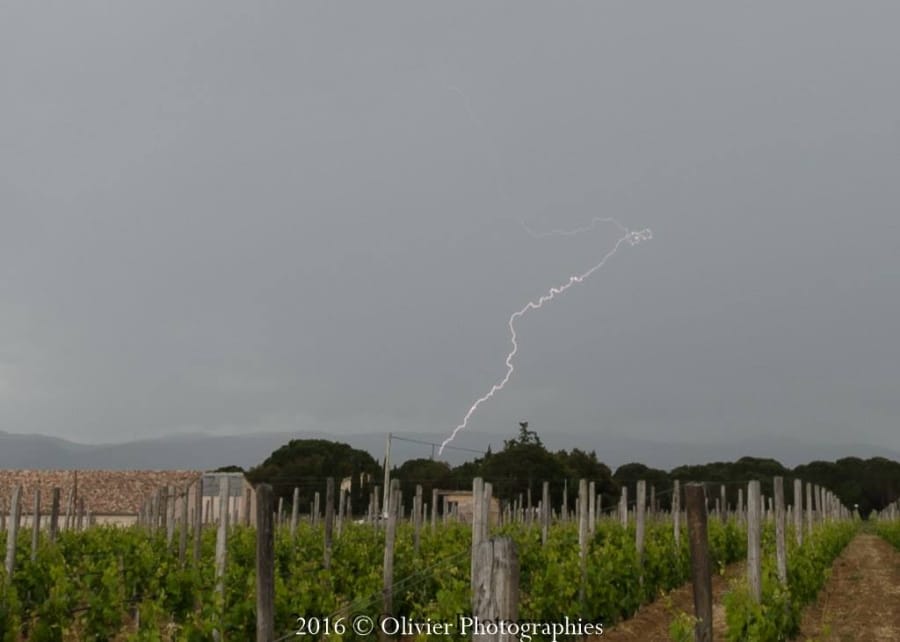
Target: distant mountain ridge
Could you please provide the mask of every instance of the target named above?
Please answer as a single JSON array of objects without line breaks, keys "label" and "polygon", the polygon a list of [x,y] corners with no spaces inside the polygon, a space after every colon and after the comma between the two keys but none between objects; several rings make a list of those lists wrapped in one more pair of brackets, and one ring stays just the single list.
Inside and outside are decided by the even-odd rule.
[{"label": "distant mountain ridge", "polygon": [[[386,434],[339,434],[304,431],[293,433],[284,432],[250,433],[243,435],[217,435],[201,433],[179,434],[115,444],[84,444],[44,435],[26,435],[0,431],[0,468],[38,469],[179,470],[206,470],[228,465],[237,465],[247,468],[260,463],[276,449],[292,439],[325,439],[347,443],[356,448],[370,452],[379,462],[384,459]],[[846,457],[868,458],[877,456],[900,461],[900,452],[870,445],[803,441],[781,436],[762,436],[737,440],[722,440],[714,442],[659,442],[623,436],[598,433],[588,435],[550,433],[540,435],[546,447],[551,450],[579,448],[586,451],[596,451],[598,458],[613,469],[625,463],[639,462],[651,467],[670,470],[676,466],[735,460],[743,456],[774,458],[789,468],[816,460],[833,461]],[[513,438],[514,434],[467,432],[459,435],[441,457],[454,465],[479,456],[490,446],[494,452],[502,449],[504,439]],[[391,463],[399,464],[408,459],[430,457],[445,435],[421,432],[395,433],[391,449]]]}]

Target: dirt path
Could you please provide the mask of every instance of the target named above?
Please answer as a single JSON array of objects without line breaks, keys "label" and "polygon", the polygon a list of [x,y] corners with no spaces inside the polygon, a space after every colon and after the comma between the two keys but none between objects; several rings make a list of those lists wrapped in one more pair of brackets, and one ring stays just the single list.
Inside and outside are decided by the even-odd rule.
[{"label": "dirt path", "polygon": [[855,537],[835,562],[831,575],[816,604],[807,609],[804,615],[798,640],[833,641],[900,641],[900,552],[879,537],[869,534],[861,534]]},{"label": "dirt path", "polygon": [[[655,642],[670,640],[668,630],[674,614],[682,611],[693,615],[694,610],[692,585],[686,584],[640,609],[633,617],[604,632],[602,640]],[[713,576],[714,639],[724,639],[724,608],[721,604],[721,598],[728,588],[731,579],[746,571],[746,565],[743,561],[727,566],[724,576],[717,574]]]}]

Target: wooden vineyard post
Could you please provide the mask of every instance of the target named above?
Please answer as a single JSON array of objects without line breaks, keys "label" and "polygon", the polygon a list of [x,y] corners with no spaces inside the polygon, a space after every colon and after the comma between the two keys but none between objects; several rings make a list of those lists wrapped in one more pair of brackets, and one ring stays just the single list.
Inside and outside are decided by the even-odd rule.
[{"label": "wooden vineyard post", "polygon": [[274,629],[274,546],[273,497],[272,487],[267,484],[260,484],[256,489],[256,611],[257,615],[256,638],[257,642],[273,642],[275,636]]},{"label": "wooden vineyard post", "polygon": [[680,511],[681,513],[680,500],[680,480],[674,480],[672,500],[672,508],[673,526],[675,546],[676,550],[680,549],[681,536]]},{"label": "wooden vineyard post", "polygon": [[779,580],[782,586],[787,586],[786,547],[785,536],[785,511],[783,477],[777,476],[773,478],[774,494],[774,509],[776,541],[776,552],[777,572]]},{"label": "wooden vineyard post", "polygon": [[55,487],[52,489],[51,500],[51,510],[49,532],[49,538],[51,543],[55,543],[58,535],[60,504],[60,496],[61,492],[59,487]]},{"label": "wooden vineyard post", "polygon": [[336,536],[340,539],[345,514],[346,506],[345,502],[346,500],[346,494],[344,488],[339,488],[339,496],[336,529]]},{"label": "wooden vineyard post", "polygon": [[332,544],[334,521],[334,478],[329,476],[326,481],[325,517],[324,532],[324,568],[330,568],[332,553]]},{"label": "wooden vineyard post", "polygon": [[580,479],[579,484],[579,559],[580,569],[579,602],[582,615],[585,615],[585,595],[587,580],[587,558],[589,534],[589,519],[588,494],[592,495],[589,490],[589,486],[586,479]]},{"label": "wooden vineyard post", "polygon": [[414,498],[413,511],[414,537],[414,550],[415,554],[419,554],[420,544],[420,533],[422,524],[423,490],[421,485],[417,484]]},{"label": "wooden vineyard post", "polygon": [[588,495],[588,535],[593,536],[596,524],[596,512],[597,508],[596,495],[596,483],[592,480],[589,484]]},{"label": "wooden vineyard post", "polygon": [[202,502],[203,480],[202,476],[196,479],[194,486],[194,502],[193,531],[194,543],[193,556],[194,562],[199,562],[201,555],[202,533]]},{"label": "wooden vineyard post", "polygon": [[[159,521],[158,530],[167,530],[167,494],[165,486],[157,489],[157,516]],[[77,530],[79,527],[75,526]]]},{"label": "wooden vineyard post", "polygon": [[482,520],[481,525],[482,529],[481,536],[482,541],[488,538],[490,524],[492,501],[492,484],[489,482],[485,482],[483,486],[483,495],[481,507],[482,511]]},{"label": "wooden vineyard post", "polygon": [[174,486],[166,486],[167,500],[167,522],[166,541],[168,546],[171,546],[174,537],[176,506],[176,495]]},{"label": "wooden vineyard post", "polygon": [[380,495],[380,487],[376,485],[370,501],[370,506],[372,510],[372,518],[377,527],[381,524],[381,513],[379,509]]},{"label": "wooden vineyard post", "polygon": [[435,488],[432,489],[431,514],[431,522],[430,524],[431,532],[435,531],[436,527],[438,508],[438,490]]},{"label": "wooden vineyard post", "polygon": [[727,520],[727,500],[726,487],[723,483],[720,487],[720,507],[721,505],[720,519],[724,524]]},{"label": "wooden vineyard post", "polygon": [[471,585],[474,591],[476,567],[476,561],[478,549],[481,542],[483,530],[482,526],[483,514],[482,506],[484,491],[484,483],[482,477],[477,477],[473,479],[472,528],[471,553],[471,567],[470,571]]},{"label": "wooden vineyard post", "polygon": [[550,501],[549,482],[545,480],[542,484],[541,521],[541,532],[542,544],[546,544],[549,532],[550,512]]},{"label": "wooden vineyard post", "polygon": [[818,485],[813,485],[812,490],[812,494],[813,502],[811,506],[813,515],[813,521],[814,525],[818,525],[821,520],[821,509],[819,487]]},{"label": "wooden vineyard post", "polygon": [[534,520],[532,500],[532,495],[531,480],[529,477],[529,485],[527,489],[526,502],[526,522],[530,528],[533,524]]},{"label": "wooden vineyard post", "polygon": [[638,479],[636,491],[636,509],[635,513],[636,521],[636,547],[639,561],[642,565],[645,533],[645,515],[646,493],[646,481]]},{"label": "wooden vineyard post", "polygon": [[22,488],[18,484],[14,487],[11,499],[7,529],[7,546],[6,551],[5,566],[7,577],[11,578],[15,569],[15,562],[16,544],[18,535],[19,521],[19,517],[21,510],[21,502]]},{"label": "wooden vineyard post", "polygon": [[35,487],[33,498],[32,525],[31,560],[32,562],[36,560],[37,552],[39,544],[41,515],[41,498],[40,487]]},{"label": "wooden vineyard post", "polygon": [[760,483],[757,479],[748,483],[747,512],[747,533],[748,541],[747,564],[747,574],[751,597],[759,604],[761,597],[761,543],[760,539],[761,533],[761,506]]},{"label": "wooden vineyard post", "polygon": [[185,488],[181,496],[179,542],[179,563],[184,566],[186,558],[187,539],[189,526],[189,489]]},{"label": "wooden vineyard post", "polygon": [[[227,548],[228,516],[227,504],[229,495],[228,477],[219,477],[219,519],[216,542],[215,557],[215,589],[216,611],[219,617],[223,619],[225,602],[224,591],[224,578]],[[214,636],[217,641],[222,639],[217,632]]]},{"label": "wooden vineyard post", "polygon": [[687,521],[691,555],[691,566],[694,600],[694,610],[696,619],[695,642],[712,642],[712,592],[711,565],[708,546],[706,495],[703,484],[690,483],[685,486],[685,498],[687,513]]},{"label": "wooden vineyard post", "polygon": [[295,487],[293,491],[292,502],[292,507],[290,527],[290,537],[292,541],[295,537],[299,515],[299,488]]},{"label": "wooden vineyard post", "polygon": [[623,528],[627,528],[628,524],[628,492],[627,485],[623,485],[621,489],[621,493],[619,506],[620,520]]},{"label": "wooden vineyard post", "polygon": [[813,514],[812,491],[812,485],[808,482],[805,483],[806,507],[806,520],[807,534],[811,536],[813,528]]},{"label": "wooden vineyard post", "polygon": [[[473,581],[472,602],[473,617],[482,623],[499,622],[516,622],[518,618],[519,590],[519,563],[516,548],[512,539],[507,537],[499,537],[485,540],[479,545],[475,567],[478,571]],[[473,642],[512,642],[518,639],[515,635],[501,635],[499,631],[494,632],[485,627],[485,632],[471,635]]]},{"label": "wooden vineyard post", "polygon": [[69,530],[73,527],[74,519],[74,494],[71,487],[67,493],[66,504],[66,512],[64,522],[63,530]]},{"label": "wooden vineyard post", "polygon": [[[386,504],[389,508],[385,530],[385,543],[383,563],[383,584],[382,595],[383,599],[382,616],[387,617],[393,615],[393,577],[394,549],[398,511],[399,479],[391,479],[390,484],[390,495]],[[380,629],[379,634],[379,640],[387,640],[388,636]]]}]

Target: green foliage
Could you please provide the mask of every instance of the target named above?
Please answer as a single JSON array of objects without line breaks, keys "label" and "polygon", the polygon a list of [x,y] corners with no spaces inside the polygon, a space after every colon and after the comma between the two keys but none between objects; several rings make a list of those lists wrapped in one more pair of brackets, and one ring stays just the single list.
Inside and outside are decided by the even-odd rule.
[{"label": "green foliage", "polygon": [[788,578],[787,586],[783,587],[778,580],[775,566],[773,529],[770,525],[764,530],[762,544],[763,553],[761,599],[759,604],[752,599],[746,581],[738,582],[725,596],[727,639],[733,642],[749,640],[763,642],[788,639],[798,632],[803,607],[813,601],[829,576],[832,563],[856,533],[858,526],[856,522],[838,522],[821,525],[800,546],[790,546],[787,557]]},{"label": "green foliage", "polygon": [[804,479],[831,489],[847,506],[858,505],[860,513],[864,518],[873,510],[880,510],[900,497],[900,463],[881,457],[876,457],[864,460],[859,458],[850,457],[840,459],[835,462],[813,462],[795,469],[794,474]]},{"label": "green foliage", "polygon": [[674,615],[669,628],[669,636],[675,642],[693,642],[695,639],[695,632],[698,621],[696,617],[682,611],[675,614]]},{"label": "green foliage", "polygon": [[[111,639],[124,635],[133,641],[209,640],[217,629],[228,639],[252,639],[255,634],[255,531],[238,525],[229,530],[226,570],[221,593],[217,592],[214,568],[215,529],[203,530],[200,562],[181,563],[162,535],[152,535],[140,528],[97,527],[81,533],[63,532],[55,546],[43,540],[33,563],[30,559],[30,540],[23,535],[17,546],[17,572],[0,595],[0,624],[2,629],[38,642],[60,642],[64,639]],[[651,522],[647,526],[643,562],[638,557],[634,544],[634,526],[624,530],[616,521],[602,521],[588,545],[584,602],[580,602],[580,567],[577,526],[573,523],[553,524],[546,546],[541,544],[540,529],[516,523],[497,528],[493,534],[509,535],[516,542],[521,568],[521,618],[553,621],[563,614],[581,615],[608,625],[632,615],[639,606],[687,580],[689,570],[686,537],[676,549],[670,521]],[[381,614],[384,532],[367,524],[343,523],[341,536],[334,539],[331,570],[323,569],[323,527],[300,523],[293,538],[286,527],[279,528],[275,538],[276,631],[290,633],[298,616],[350,616],[362,613],[374,618]],[[395,551],[394,613],[399,616],[445,622],[470,612],[470,568],[471,526],[464,524],[447,524],[434,531],[423,529],[418,553],[414,550],[411,524],[398,524]],[[713,559],[728,564],[743,552],[738,542],[746,537],[735,525],[710,524]]]},{"label": "green foliage", "polygon": [[548,480],[551,501],[556,507],[562,503],[564,488],[568,487],[568,509],[573,510],[578,479],[594,479],[597,492],[602,494],[605,502],[612,502],[618,497],[619,487],[607,466],[598,460],[596,453],[578,450],[551,452],[544,446],[537,433],[527,428],[527,422],[522,422],[517,438],[505,440],[503,449],[496,453],[487,453],[483,458],[463,464],[453,469],[446,478],[447,487],[470,489],[473,477],[480,476],[492,484],[495,497],[509,502],[530,492],[535,505],[542,491],[542,481]]},{"label": "green foliage", "polygon": [[228,465],[216,468],[214,472],[225,473],[241,473],[245,472],[242,466],[236,465]]},{"label": "green foliage", "polygon": [[[521,493],[527,493],[529,488],[536,498],[541,491],[541,480],[551,480],[551,490],[555,504],[559,505],[562,492],[563,479],[567,479],[567,471],[562,460],[546,449],[540,441],[528,438],[515,440],[507,440],[504,449],[484,459],[479,474],[492,483],[495,496],[502,499],[513,499]],[[471,479],[467,486],[471,489]]]},{"label": "green foliage", "polygon": [[875,533],[879,536],[884,539],[895,547],[900,549],[900,521],[889,521],[883,520],[875,523]]},{"label": "green foliage", "polygon": [[[879,457],[868,459],[844,458],[834,462],[814,462],[791,469],[770,458],[743,457],[733,462],[721,462],[677,467],[668,472],[636,463],[624,464],[613,473],[593,453],[578,450],[553,452],[547,450],[536,431],[529,429],[527,422],[521,422],[516,438],[505,440],[503,450],[450,468],[443,463],[425,459],[413,460],[393,470],[403,486],[404,500],[409,508],[416,484],[422,484],[427,498],[433,488],[469,490],[474,477],[480,476],[494,485],[494,496],[503,501],[513,500],[530,489],[535,504],[542,480],[550,481],[551,499],[555,506],[560,505],[564,485],[568,483],[570,508],[574,507],[575,485],[580,478],[593,479],[605,505],[617,502],[621,486],[629,487],[629,497],[635,497],[635,482],[641,478],[655,489],[660,508],[669,509],[674,480],[688,481],[697,480],[726,485],[726,500],[731,505],[736,504],[738,491],[744,484],[735,484],[735,480],[759,479],[763,495],[772,495],[772,478],[779,475],[789,481],[796,478],[831,489],[846,506],[858,505],[863,518],[873,509],[880,510],[900,497],[900,463]],[[301,507],[307,507],[315,492],[324,493],[325,477],[353,477],[352,506],[359,508],[366,504],[369,493],[384,471],[369,454],[344,444],[325,440],[292,440],[246,474],[253,483],[266,482],[273,486],[276,494],[290,502],[294,486],[301,489]],[[788,483],[786,501],[793,504],[792,485]],[[241,472],[239,467],[223,467],[223,471]]]},{"label": "green foliage", "polygon": [[[431,502],[432,489],[450,489],[455,487],[451,478],[451,467],[445,462],[428,459],[413,459],[405,462],[399,467],[395,467],[391,474],[392,479],[399,479],[401,492],[407,510],[411,512],[417,485],[422,485],[424,501]],[[471,479],[468,487],[471,488]]]},{"label": "green foliage", "polygon": [[[673,489],[673,478],[665,471],[652,468],[640,463],[629,463],[621,466],[615,471],[613,477],[617,484],[628,489],[628,497],[632,499],[636,497],[636,485],[639,480],[646,480],[648,489],[652,487],[654,488],[661,508],[668,510],[671,505],[671,493]],[[697,479],[704,479],[702,476]]]},{"label": "green foliage", "polygon": [[266,483],[271,485],[276,496],[291,502],[294,488],[299,488],[300,507],[308,507],[317,491],[324,497],[327,476],[339,480],[349,477],[351,481],[351,504],[358,507],[364,505],[375,479],[379,479],[382,469],[368,452],[352,448],[348,444],[319,439],[290,440],[291,441],[274,451],[264,462],[247,472],[246,476],[253,484]]}]

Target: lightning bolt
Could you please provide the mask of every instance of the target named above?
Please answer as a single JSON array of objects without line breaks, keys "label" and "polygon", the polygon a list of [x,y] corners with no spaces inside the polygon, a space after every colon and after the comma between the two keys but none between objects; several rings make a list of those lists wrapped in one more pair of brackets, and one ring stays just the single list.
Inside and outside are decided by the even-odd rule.
[{"label": "lightning bolt", "polygon": [[488,392],[474,402],[465,415],[462,421],[441,444],[438,454],[442,454],[444,447],[452,441],[460,431],[466,428],[470,419],[481,405],[490,399],[505,387],[514,371],[513,361],[518,351],[517,333],[515,325],[518,320],[531,310],[536,310],[573,287],[585,281],[604,266],[618,251],[623,244],[637,245],[642,242],[652,239],[652,231],[646,228],[638,231],[630,230],[613,218],[595,218],[588,226],[571,230],[555,230],[540,234],[534,232],[522,224],[528,234],[536,238],[556,235],[571,236],[591,230],[599,223],[613,223],[622,234],[613,247],[603,256],[599,262],[583,273],[571,276],[567,282],[559,286],[550,288],[547,293],[528,303],[509,317],[507,324],[509,329],[512,348],[505,360],[506,372],[502,379],[493,385]]},{"label": "lightning bolt", "polygon": [[534,238],[539,239],[554,236],[574,236],[591,231],[599,224],[604,223],[611,223],[615,225],[621,233],[628,234],[629,230],[614,218],[610,217],[600,218],[595,216],[588,225],[570,230],[564,230],[556,229],[545,232],[535,232],[522,221],[519,222],[527,234]]}]

